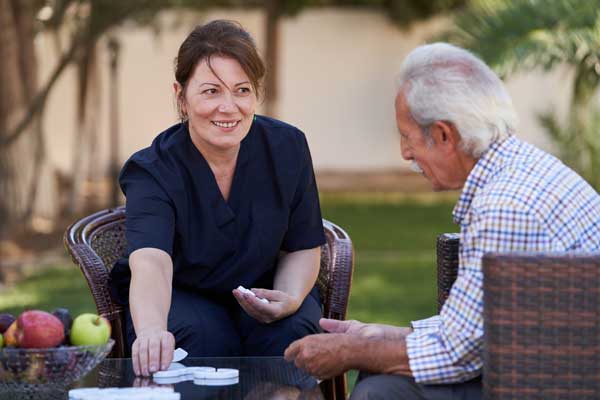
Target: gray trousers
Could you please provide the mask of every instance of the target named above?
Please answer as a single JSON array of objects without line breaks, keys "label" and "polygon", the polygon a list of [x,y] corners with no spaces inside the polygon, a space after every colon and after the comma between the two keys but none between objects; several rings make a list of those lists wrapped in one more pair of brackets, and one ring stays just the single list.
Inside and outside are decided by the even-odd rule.
[{"label": "gray trousers", "polygon": [[482,399],[482,390],[481,377],[462,383],[453,384],[431,385],[424,385],[416,383],[412,377],[399,376],[393,375],[370,375],[362,372],[359,376],[355,387],[350,396],[350,400],[460,400],[478,400]]}]

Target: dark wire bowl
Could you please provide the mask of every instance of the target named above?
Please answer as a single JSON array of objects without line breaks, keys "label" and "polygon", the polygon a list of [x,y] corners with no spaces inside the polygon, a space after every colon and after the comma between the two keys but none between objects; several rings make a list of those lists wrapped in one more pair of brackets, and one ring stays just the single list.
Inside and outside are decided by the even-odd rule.
[{"label": "dark wire bowl", "polygon": [[103,360],[110,352],[114,344],[114,340],[110,339],[105,345],[79,346],[67,346],[44,349],[33,349],[5,348],[0,350],[0,392],[7,390],[28,392],[33,391],[65,388],[74,382],[82,378]]}]

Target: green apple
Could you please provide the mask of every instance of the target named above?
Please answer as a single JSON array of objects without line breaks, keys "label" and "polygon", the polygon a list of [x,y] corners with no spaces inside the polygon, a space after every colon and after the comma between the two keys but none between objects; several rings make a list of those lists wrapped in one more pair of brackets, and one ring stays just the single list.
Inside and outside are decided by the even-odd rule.
[{"label": "green apple", "polygon": [[3,346],[4,348],[4,341],[3,336],[4,335],[0,334],[0,350]]},{"label": "green apple", "polygon": [[85,313],[76,317],[72,323],[70,335],[71,344],[79,346],[80,345],[101,345],[106,344],[111,334],[111,326],[109,322],[106,318],[90,313]]}]

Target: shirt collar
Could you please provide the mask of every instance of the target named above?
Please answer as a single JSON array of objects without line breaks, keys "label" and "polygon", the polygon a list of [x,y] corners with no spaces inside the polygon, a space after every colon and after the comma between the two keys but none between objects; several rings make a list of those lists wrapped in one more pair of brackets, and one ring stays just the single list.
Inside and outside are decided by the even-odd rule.
[{"label": "shirt collar", "polygon": [[462,191],[453,211],[453,219],[456,224],[460,224],[468,213],[472,201],[478,189],[482,188],[489,182],[499,169],[501,160],[506,153],[506,149],[515,146],[518,140],[515,136],[510,136],[502,141],[492,143],[479,159],[469,174]]}]

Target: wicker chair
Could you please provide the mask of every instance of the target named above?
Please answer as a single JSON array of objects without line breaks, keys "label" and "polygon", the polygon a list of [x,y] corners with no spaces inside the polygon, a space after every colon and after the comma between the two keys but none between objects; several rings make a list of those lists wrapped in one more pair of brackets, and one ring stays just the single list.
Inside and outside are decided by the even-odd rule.
[{"label": "wicker chair", "polygon": [[[600,399],[600,254],[571,254],[511,253],[507,254],[486,254],[483,259],[484,287],[484,355],[483,386],[485,399]],[[446,235],[438,237],[438,277],[441,275],[438,302],[441,306],[450,289],[449,277],[456,276],[457,258],[453,260],[450,255],[458,253],[458,235]]]},{"label": "wicker chair", "polygon": [[[125,345],[123,308],[111,299],[108,283],[110,269],[126,250],[125,227],[125,211],[123,207],[101,211],[81,219],[68,228],[64,237],[64,243],[75,264],[79,265],[88,283],[99,314],[107,318],[112,324],[112,335],[116,342],[110,357],[124,357],[126,353]],[[323,220],[323,225],[327,241],[322,247],[321,268],[317,281],[323,301],[324,317],[344,320],[346,315],[354,263],[352,242],[344,230],[329,221]],[[346,376],[342,375],[321,383],[321,387],[327,399],[346,399]]]}]

